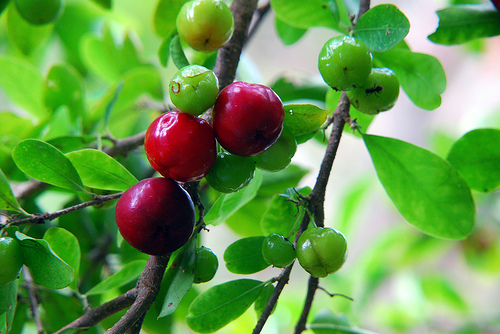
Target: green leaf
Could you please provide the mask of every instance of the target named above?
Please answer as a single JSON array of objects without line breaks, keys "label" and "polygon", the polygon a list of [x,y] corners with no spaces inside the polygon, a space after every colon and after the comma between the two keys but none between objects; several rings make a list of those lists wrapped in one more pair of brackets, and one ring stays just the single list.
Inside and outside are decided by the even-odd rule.
[{"label": "green leaf", "polygon": [[160,0],[156,8],[154,15],[154,27],[155,31],[159,36],[164,37],[175,29],[176,29],[176,19],[179,12],[182,6],[187,0]]},{"label": "green leaf", "polygon": [[12,210],[21,212],[22,210],[18,202],[13,193],[9,183],[4,174],[0,168],[0,209],[7,210]]},{"label": "green leaf", "polygon": [[302,80],[295,78],[291,79],[286,77],[280,77],[270,86],[279,96],[283,102],[308,99],[310,100],[325,101],[325,98],[328,88],[325,84],[315,84],[310,82],[306,79]]},{"label": "green leaf", "polygon": [[86,148],[92,143],[97,141],[96,137],[92,136],[86,136],[64,135],[66,136],[57,137],[47,140],[47,144],[48,143],[52,145],[59,150],[64,153]]},{"label": "green leaf", "polygon": [[205,217],[205,224],[217,225],[223,222],[236,211],[255,197],[262,183],[262,174],[260,171],[256,170],[254,178],[248,186],[237,192],[226,194],[221,194],[209,210]]},{"label": "green leaf", "polygon": [[68,64],[59,64],[52,66],[47,75],[45,87],[45,103],[53,112],[61,106],[67,106],[70,112],[71,117],[73,121],[79,118],[83,118],[85,115],[85,103],[84,99],[85,93],[83,85],[83,79],[75,68]]},{"label": "green leaf", "polygon": [[[275,289],[275,287],[271,284],[267,284],[262,291],[257,299],[254,304],[254,309],[256,313],[258,318],[260,318],[266,307]],[[272,314],[276,308],[277,304],[275,304],[271,313]]]},{"label": "green leaf", "polygon": [[34,116],[39,118],[44,117],[48,114],[43,102],[43,92],[44,80],[39,70],[32,64],[27,61],[17,57],[2,56],[0,59],[0,85],[11,101],[27,111]]},{"label": "green leaf", "polygon": [[194,268],[196,244],[196,238],[191,238],[184,248],[184,250],[176,256],[175,260],[167,271],[163,279],[157,299],[159,301],[163,301],[158,313],[158,318],[167,316],[175,312],[186,293],[190,290],[194,280]]},{"label": "green leaf", "polygon": [[7,32],[10,38],[10,41],[25,55],[29,55],[36,51],[42,44],[48,41],[54,29],[54,24],[38,25],[34,25],[29,23],[21,17],[15,6],[10,6],[6,14],[7,28]]},{"label": "green leaf", "polygon": [[180,69],[186,66],[191,65],[186,57],[181,44],[181,40],[179,35],[174,35],[170,41],[169,50],[173,63],[178,69]]},{"label": "green leaf", "polygon": [[220,329],[243,314],[257,298],[260,294],[265,284],[257,280],[245,279],[241,279],[224,283],[211,288],[197,297],[192,303],[189,308],[189,313],[186,319],[188,326],[193,330],[200,333],[209,333],[214,332]]},{"label": "green leaf", "polygon": [[175,30],[171,33],[166,35],[163,40],[162,40],[158,49],[158,56],[160,63],[164,68],[168,65],[168,61],[170,57],[170,46],[173,38],[178,35],[177,34]]},{"label": "green leaf", "polygon": [[268,267],[269,265],[264,259],[262,253],[262,245],[265,238],[264,236],[256,236],[254,237],[249,237],[240,239],[228,246],[224,253],[224,260],[226,263],[226,268],[231,272],[237,274],[252,274],[260,271]]},{"label": "green leaf", "polygon": [[112,0],[91,0],[95,3],[106,9],[111,9],[112,5]]},{"label": "green leaf", "polygon": [[438,59],[428,54],[417,53],[402,49],[395,49],[387,52],[374,54],[375,59],[380,62],[382,66],[387,67],[393,70],[397,76],[403,88],[412,101],[419,107],[428,110],[433,110],[440,106],[441,102],[441,94],[445,91],[446,85],[446,75]]},{"label": "green leaf", "polygon": [[292,187],[296,187],[302,179],[309,171],[303,168],[296,165],[291,164],[285,169],[281,171],[277,172],[262,172],[263,176],[262,184],[258,192],[258,197],[271,197],[276,194],[283,192],[287,189]]},{"label": "green leaf", "polygon": [[339,10],[337,2],[334,0],[311,0],[307,1],[295,0],[271,0],[271,5],[276,14],[276,17],[289,25],[295,27],[305,29],[312,27],[328,27],[340,31],[344,31],[339,25]]},{"label": "green leaf", "polygon": [[81,178],[84,185],[88,187],[93,188],[108,190],[125,191],[133,185],[137,183],[138,181],[126,168],[117,161],[105,153],[101,151],[93,149],[84,149],[67,153],[66,156],[76,169]]},{"label": "green leaf", "polygon": [[394,47],[404,39],[408,33],[410,28],[410,23],[406,17],[396,6],[389,4],[382,4],[372,8],[360,17],[355,26],[354,32],[354,36],[364,42],[371,50],[381,52],[386,51]]},{"label": "green leaf", "polygon": [[97,295],[105,293],[112,289],[115,289],[123,286],[135,280],[140,276],[146,265],[147,260],[134,260],[124,265],[119,271],[108,277],[104,280],[100,282],[92,288],[85,294],[88,296],[93,295]]},{"label": "green leaf", "polygon": [[475,208],[472,196],[469,188],[462,176],[443,159],[429,151],[406,142],[390,138],[364,134],[363,138],[371,156],[379,179],[398,210],[409,223],[415,226],[425,233],[437,237],[451,239],[463,239],[469,234],[474,226]]},{"label": "green leaf", "polygon": [[[0,319],[0,333],[9,333],[8,329],[10,329],[16,312],[17,301],[18,287],[18,280],[15,280],[0,287]],[[4,327],[2,332],[2,321],[5,321]]]},{"label": "green leaf", "polygon": [[496,129],[476,129],[467,133],[452,146],[447,158],[451,165],[459,171],[472,189],[484,192],[490,192],[499,188],[500,184],[500,130]]},{"label": "green leaf", "polygon": [[[45,233],[43,239],[48,242],[53,252],[58,256],[66,263],[75,270],[75,277],[79,276],[78,275],[80,264],[81,252],[79,242],[78,240],[72,233],[65,229],[57,227],[53,227],[48,229]],[[76,280],[72,282],[72,288],[77,289],[77,284]]]},{"label": "green leaf", "polygon": [[307,31],[307,29],[298,28],[290,25],[276,17],[275,18],[275,25],[276,31],[279,37],[286,46],[291,45],[297,42]]},{"label": "green leaf", "polygon": [[260,220],[262,215],[266,209],[269,202],[268,198],[262,197],[257,196],[238,210],[225,220],[225,225],[230,228],[233,232],[242,237],[259,236],[263,235],[260,225]]},{"label": "green leaf", "polygon": [[21,248],[26,266],[30,269],[33,279],[36,283],[51,289],[61,289],[70,285],[75,277],[75,269],[70,266],[54,253],[46,240],[32,238],[20,232],[16,232],[15,235],[20,242]]},{"label": "green leaf", "polygon": [[494,9],[490,6],[476,5],[469,5],[467,6],[453,6],[437,11],[439,18],[439,25],[435,32],[428,36],[430,40],[436,43],[447,45],[451,45],[463,43],[479,38],[492,37],[500,34],[500,12]]},{"label": "green leaf", "polygon": [[295,136],[306,134],[317,131],[323,124],[326,120],[331,110],[326,110],[310,104],[291,104],[285,106],[285,115],[284,126]]},{"label": "green leaf", "polygon": [[27,139],[20,142],[13,150],[12,155],[14,161],[21,171],[31,177],[50,184],[63,188],[75,191],[85,191],[79,175],[77,171],[68,158],[61,152],[51,145],[40,140],[32,139]]},{"label": "green leaf", "polygon": [[120,45],[114,40],[109,27],[105,25],[100,38],[93,34],[89,34],[82,39],[80,48],[82,60],[89,70],[93,72],[109,82],[113,82],[117,80],[125,73],[131,69],[143,65],[139,58],[137,49],[128,33],[123,37],[123,41]]}]

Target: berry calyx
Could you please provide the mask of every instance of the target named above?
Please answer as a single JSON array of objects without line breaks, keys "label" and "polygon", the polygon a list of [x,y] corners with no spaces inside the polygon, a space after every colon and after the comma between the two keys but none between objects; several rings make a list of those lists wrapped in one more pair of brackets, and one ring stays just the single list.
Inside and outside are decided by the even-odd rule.
[{"label": "berry calyx", "polygon": [[178,183],[171,179],[159,177],[155,178],[144,179],[125,191],[118,201],[116,208],[116,220],[119,231],[125,240],[132,246],[141,252],[152,255],[163,255],[174,251],[183,246],[192,234],[195,221],[195,212],[193,203],[189,195]]}]

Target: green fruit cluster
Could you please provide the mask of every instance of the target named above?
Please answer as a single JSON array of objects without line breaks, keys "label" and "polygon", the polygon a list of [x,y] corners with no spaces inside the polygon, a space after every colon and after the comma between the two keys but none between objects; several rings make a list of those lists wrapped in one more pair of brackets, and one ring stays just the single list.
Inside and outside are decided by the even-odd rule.
[{"label": "green fruit cluster", "polygon": [[331,38],[325,43],[319,54],[318,67],[320,73],[324,81],[332,88],[339,91],[345,91],[349,100],[354,107],[361,112],[372,115],[391,109],[395,104],[399,95],[400,84],[398,79],[394,72],[387,68],[373,68],[372,58],[372,54],[368,48],[364,43],[353,37],[344,35]]},{"label": "green fruit cluster", "polygon": [[0,237],[0,286],[7,284],[15,280],[19,275],[24,262],[20,244],[16,239],[9,237]]}]

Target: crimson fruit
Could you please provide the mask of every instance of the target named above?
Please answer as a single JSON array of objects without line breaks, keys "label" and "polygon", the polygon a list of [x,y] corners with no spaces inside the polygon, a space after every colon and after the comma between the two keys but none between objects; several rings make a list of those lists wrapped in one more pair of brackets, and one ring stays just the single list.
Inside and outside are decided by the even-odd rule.
[{"label": "crimson fruit", "polygon": [[235,155],[225,152],[218,154],[214,164],[206,177],[207,182],[215,189],[223,193],[228,193],[235,192],[247,186],[254,177],[255,167],[255,163],[251,158]]},{"label": "crimson fruit", "polygon": [[49,23],[55,20],[58,16],[63,6],[61,0],[15,0],[15,4],[18,11],[21,16],[28,22],[34,25],[41,25]]},{"label": "crimson fruit", "polygon": [[234,28],[234,20],[231,12],[227,5],[222,1],[218,0],[193,0],[185,3],[178,14],[176,22],[177,29],[180,36],[189,46],[196,50],[209,53],[215,51],[226,43],[232,35]]},{"label": "crimson fruit", "polygon": [[491,0],[492,4],[494,5],[496,9],[500,11],[500,0]]},{"label": "crimson fruit", "polygon": [[274,172],[279,171],[285,168],[290,164],[291,160],[295,154],[297,147],[297,143],[295,137],[290,132],[284,129],[278,139],[270,148],[263,152],[253,157],[257,167],[263,170]]},{"label": "crimson fruit", "polygon": [[196,65],[189,65],[180,69],[174,76],[170,82],[169,87],[169,94],[172,102],[180,111],[195,115],[199,115],[213,106],[219,92],[218,80],[214,72],[202,66]]},{"label": "crimson fruit", "polygon": [[118,228],[122,236],[131,246],[144,253],[152,255],[160,255],[172,252],[184,245],[192,234],[195,221],[195,212],[193,203],[189,195],[178,183],[171,179],[159,177],[155,178],[144,179],[125,191],[118,201],[116,208],[116,220]]},{"label": "crimson fruit", "polygon": [[294,248],[291,242],[285,239],[282,235],[276,234],[271,234],[265,238],[263,244],[262,249],[262,253],[265,261],[269,264],[275,266],[273,267],[282,268],[286,267],[294,261],[296,257],[296,253]]},{"label": "crimson fruit", "polygon": [[323,79],[328,85],[334,89],[343,91],[352,89],[363,83],[367,78],[371,71],[372,67],[372,55],[367,46],[360,41],[353,37],[343,35],[332,38],[326,42],[319,53],[318,68]]},{"label": "crimson fruit", "polygon": [[216,254],[209,248],[203,246],[196,249],[195,257],[194,272],[194,284],[204,283],[210,281],[215,275],[217,271],[218,267],[218,260]]},{"label": "crimson fruit", "polygon": [[372,71],[366,81],[361,85],[355,89],[346,93],[352,105],[361,112],[372,115],[391,109],[395,104],[399,95],[400,86],[399,81],[393,71],[387,68],[373,68]]},{"label": "crimson fruit", "polygon": [[23,258],[22,254],[21,247],[16,239],[9,237],[0,237],[0,287],[16,279],[18,276],[23,265]]},{"label": "crimson fruit", "polygon": [[217,154],[216,147],[216,143],[212,127],[204,120],[195,116],[175,110],[164,114],[160,116],[151,123],[146,132],[144,145],[147,157],[153,168],[165,177],[171,178],[180,182],[187,182],[199,180],[206,176],[214,162]]},{"label": "crimson fruit", "polygon": [[232,154],[243,156],[253,156],[263,152],[276,142],[282,131],[284,120],[284,108],[281,100],[272,89],[263,85],[243,82],[234,82],[223,89],[216,100],[213,111],[213,126],[217,139],[222,147]]},{"label": "crimson fruit", "polygon": [[308,229],[302,233],[297,242],[296,254],[300,264],[311,276],[318,277],[325,277],[330,274],[337,271],[345,262],[347,254],[347,243],[344,235],[340,232],[332,228],[326,227],[314,227]]}]

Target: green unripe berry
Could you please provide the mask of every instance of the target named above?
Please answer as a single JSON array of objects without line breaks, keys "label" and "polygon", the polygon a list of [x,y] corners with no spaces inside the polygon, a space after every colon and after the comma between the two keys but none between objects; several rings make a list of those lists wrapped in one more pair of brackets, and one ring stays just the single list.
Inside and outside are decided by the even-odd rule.
[{"label": "green unripe berry", "polygon": [[263,244],[262,249],[262,253],[265,261],[269,264],[275,266],[273,267],[282,268],[286,267],[294,261],[296,257],[296,253],[294,248],[291,242],[285,239],[282,235],[276,234],[271,234],[265,238]]},{"label": "green unripe berry", "polygon": [[313,227],[308,229],[302,233],[297,242],[296,254],[300,264],[311,276],[318,277],[325,277],[330,274],[336,272],[345,262],[347,254],[347,243],[344,235],[340,232],[332,228]]},{"label": "green unripe berry", "polygon": [[279,138],[272,146],[262,153],[258,154],[253,157],[257,167],[263,170],[274,172],[279,171],[287,167],[290,163],[297,150],[297,143],[295,137],[288,131],[284,128]]},{"label": "green unripe berry", "polygon": [[211,280],[215,275],[217,271],[218,267],[218,259],[215,253],[209,248],[203,246],[196,249],[194,269],[194,279],[193,283],[197,284],[207,282]]},{"label": "green unripe berry", "polygon": [[172,102],[180,111],[188,113],[192,115],[199,115],[213,106],[217,97],[219,90],[218,80],[214,72],[202,66],[196,65],[189,65],[180,69],[174,76],[170,82],[169,87],[169,94]]},{"label": "green unripe berry", "polygon": [[361,112],[372,115],[391,109],[395,104],[399,96],[400,86],[399,80],[393,71],[387,68],[373,68],[372,71],[365,82],[361,85],[353,90],[346,93],[352,105]]},{"label": "green unripe berry", "polygon": [[206,177],[207,182],[216,190],[225,193],[235,192],[247,186],[254,177],[255,167],[255,163],[252,158],[240,156],[224,152],[225,153],[219,153],[212,167]]},{"label": "green unripe berry", "polygon": [[16,239],[9,237],[0,237],[0,286],[4,285],[16,279],[18,276],[23,265],[23,257],[21,247]]},{"label": "green unripe berry", "polygon": [[344,91],[353,89],[364,82],[370,73],[372,68],[372,54],[365,44],[353,37],[347,36],[337,36],[327,41],[319,53],[318,68],[323,79],[329,86],[336,90]]},{"label": "green unripe berry", "polygon": [[42,25],[47,24],[55,20],[59,15],[62,9],[63,5],[61,0],[15,0],[15,4],[18,11],[21,16],[28,22],[34,25]]}]

